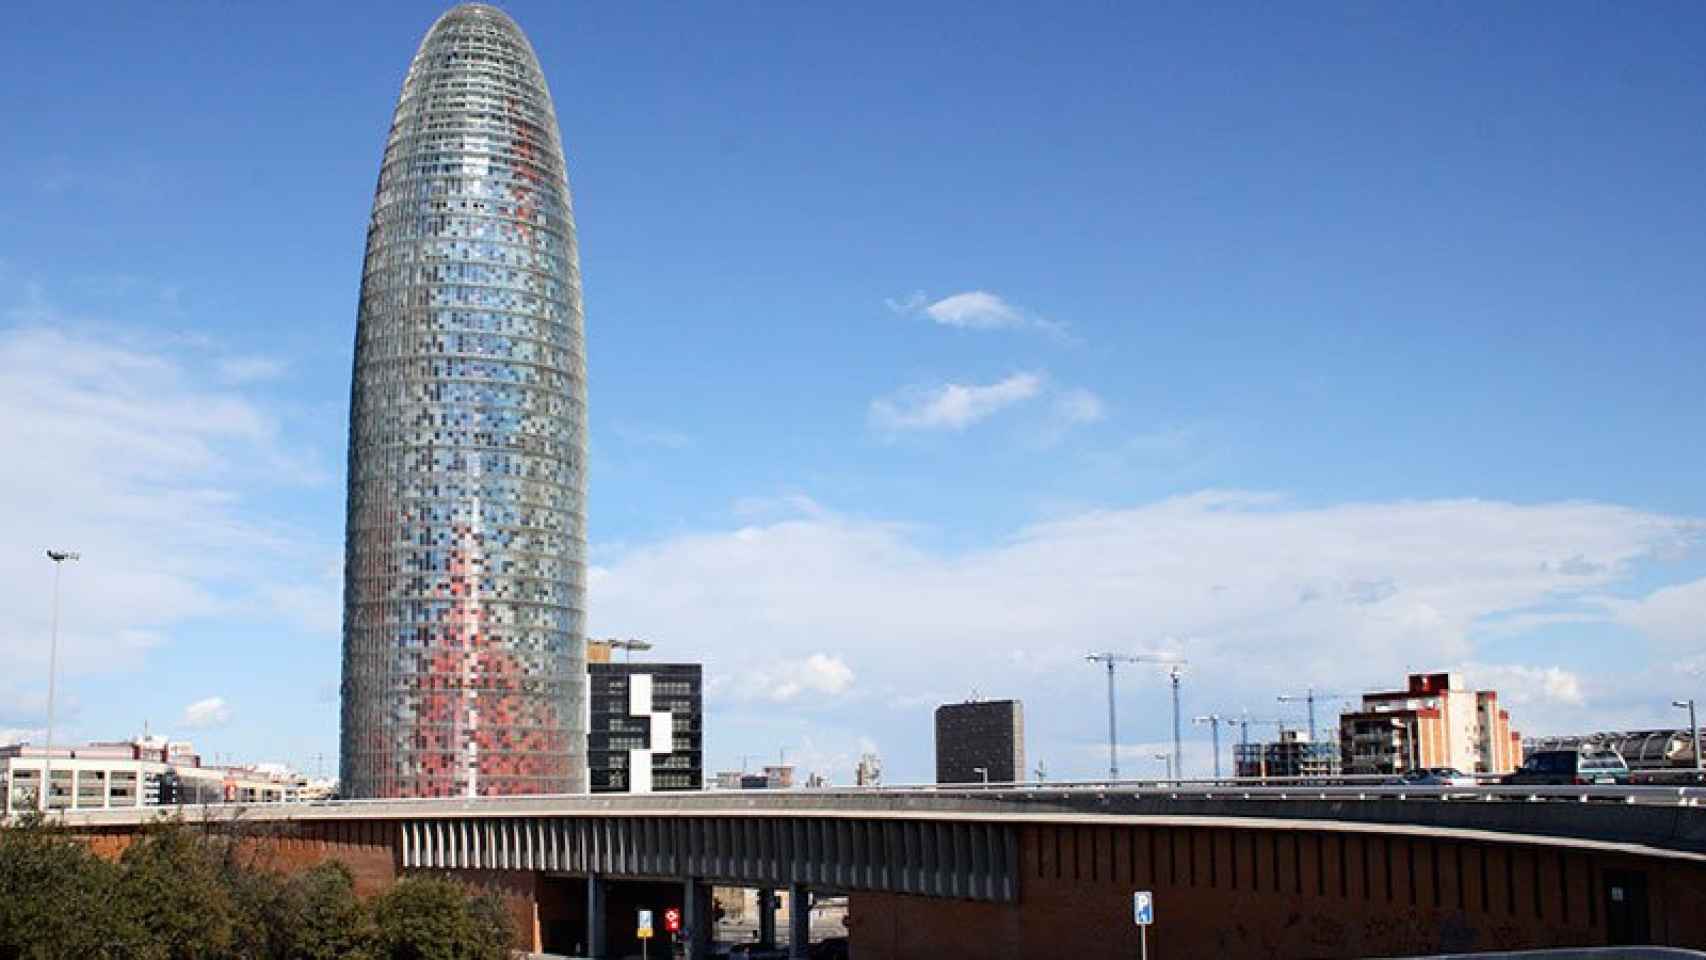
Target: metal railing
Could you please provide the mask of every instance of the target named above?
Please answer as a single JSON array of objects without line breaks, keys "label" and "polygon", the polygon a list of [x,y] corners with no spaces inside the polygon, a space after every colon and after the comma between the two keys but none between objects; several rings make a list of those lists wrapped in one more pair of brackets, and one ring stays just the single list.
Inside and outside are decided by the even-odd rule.
[{"label": "metal railing", "polygon": [[[1525,803],[1544,802],[1689,807],[1704,806],[1706,787],[1646,785],[1519,785],[1482,782],[1474,785],[1425,785],[1396,782],[1390,776],[1346,776],[1331,778],[1283,778],[1159,779],[892,784],[870,787],[811,787],[661,791],[648,794],[606,793],[544,794],[497,797],[342,799],[263,803],[221,803],[184,805],[182,809],[254,811],[288,807],[360,811],[396,805],[435,810],[530,808],[556,801],[611,805],[650,801],[678,804],[709,805],[782,797],[825,801],[942,798],[1029,802],[1107,797],[1154,799],[1375,802]],[[164,805],[146,809],[167,810],[176,808]],[[96,808],[70,812],[100,813]]]}]

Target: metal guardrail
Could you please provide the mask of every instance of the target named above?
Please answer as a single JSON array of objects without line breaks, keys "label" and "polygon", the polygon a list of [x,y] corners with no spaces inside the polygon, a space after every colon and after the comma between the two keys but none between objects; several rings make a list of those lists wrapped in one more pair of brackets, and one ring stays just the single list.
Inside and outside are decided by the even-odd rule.
[{"label": "metal guardrail", "polygon": [[[1005,783],[901,784],[866,787],[708,789],[701,791],[659,791],[648,795],[612,793],[548,794],[507,797],[443,798],[407,801],[411,803],[482,806],[509,802],[524,803],[550,799],[617,800],[648,796],[688,802],[696,798],[772,797],[779,795],[829,798],[938,797],[1033,800],[1101,793],[1148,797],[1188,797],[1205,799],[1326,800],[1484,800],[1532,801],[1557,800],[1698,807],[1706,797],[1706,787],[1634,784],[1628,785],[1517,785],[1486,783],[1472,785],[1429,785],[1396,783],[1389,777],[1338,777],[1328,782],[1317,778],[1225,778],[1218,780],[1130,780],[1034,781]],[[393,799],[339,799],[312,803],[354,806],[400,802]]]},{"label": "metal guardrail", "polygon": [[[1218,780],[1104,780],[961,784],[926,783],[855,787],[680,791],[665,791],[648,794],[594,793],[411,799],[351,799],[261,803],[200,804],[181,808],[207,811],[300,808],[376,813],[388,805],[415,811],[481,810],[499,812],[507,808],[530,808],[556,800],[611,806],[662,801],[674,805],[705,805],[783,797],[833,802],[893,799],[981,799],[1019,803],[1080,800],[1099,797],[1150,799],[1381,802],[1519,803],[1554,802],[1680,807],[1706,807],[1706,787],[1639,785],[1416,785],[1397,783],[1382,777],[1345,777],[1326,782],[1317,779],[1225,778]],[[54,812],[101,813],[103,807]],[[162,806],[124,809],[167,810],[180,808]]]}]

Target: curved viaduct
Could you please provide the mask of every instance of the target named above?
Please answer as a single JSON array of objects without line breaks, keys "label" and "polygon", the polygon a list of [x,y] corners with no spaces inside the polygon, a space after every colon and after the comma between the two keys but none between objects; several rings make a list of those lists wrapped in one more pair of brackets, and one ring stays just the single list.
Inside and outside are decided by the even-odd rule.
[{"label": "curved viaduct", "polygon": [[[1354,789],[1044,789],[682,794],[635,797],[544,797],[187,809],[186,816],[228,829],[236,822],[285,869],[335,857],[352,865],[364,890],[380,890],[404,870],[448,871],[500,887],[511,904],[524,948],[621,955],[630,947],[635,906],[680,906],[697,941],[709,929],[710,884],[849,896],[849,938],[859,959],[916,957],[1128,957],[1136,955],[1130,903],[1134,889],[1155,892],[1154,957],[1358,957],[1630,943],[1706,948],[1706,817],[1697,790],[1526,789],[1520,797],[1482,789],[1471,799],[1446,799],[1424,788],[1395,797]],[[148,811],[69,813],[66,821],[101,847],[117,850],[133,836]]]}]

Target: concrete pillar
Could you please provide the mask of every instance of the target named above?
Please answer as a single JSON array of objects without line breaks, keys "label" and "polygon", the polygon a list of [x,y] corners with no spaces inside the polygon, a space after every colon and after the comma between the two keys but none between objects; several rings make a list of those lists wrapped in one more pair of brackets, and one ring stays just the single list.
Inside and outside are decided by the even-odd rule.
[{"label": "concrete pillar", "polygon": [[694,878],[689,878],[684,881],[683,897],[682,938],[685,960],[706,960],[710,955],[714,922],[710,887],[701,880]]},{"label": "concrete pillar", "polygon": [[598,875],[589,873],[587,879],[586,930],[585,957],[599,959],[607,957],[606,910],[606,894],[605,883]]},{"label": "concrete pillar", "polygon": [[758,907],[758,927],[759,945],[766,949],[773,949],[776,944],[776,891],[772,888],[760,888],[757,893]]},{"label": "concrete pillar", "polygon": [[789,919],[790,937],[789,954],[790,960],[805,960],[808,956],[810,941],[810,918],[811,892],[802,884],[794,883],[789,885]]}]

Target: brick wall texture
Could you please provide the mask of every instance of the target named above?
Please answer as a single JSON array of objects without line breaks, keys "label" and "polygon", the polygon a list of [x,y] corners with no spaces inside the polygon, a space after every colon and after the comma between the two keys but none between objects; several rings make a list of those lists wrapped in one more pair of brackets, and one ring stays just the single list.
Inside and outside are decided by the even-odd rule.
[{"label": "brick wall texture", "polygon": [[1021,834],[1021,906],[855,892],[850,899],[852,945],[860,960],[925,956],[936,958],[1023,958],[1065,956],[1127,960],[1138,954],[1131,893],[1147,889],[1155,894],[1156,923],[1150,930],[1150,957],[1337,958],[1605,944],[1616,940],[1618,921],[1608,916],[1612,886],[1624,887],[1627,903],[1640,896],[1632,881],[1644,882],[1648,942],[1706,948],[1706,865],[1538,846],[1347,833],[1124,826],[1035,826]]}]

